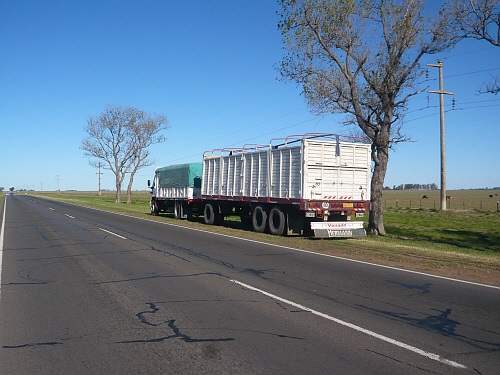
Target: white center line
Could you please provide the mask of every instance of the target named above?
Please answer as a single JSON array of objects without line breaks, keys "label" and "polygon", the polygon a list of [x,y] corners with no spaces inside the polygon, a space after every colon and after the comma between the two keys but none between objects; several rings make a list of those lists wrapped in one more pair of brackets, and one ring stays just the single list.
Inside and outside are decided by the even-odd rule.
[{"label": "white center line", "polygon": [[7,198],[5,196],[4,202],[3,209],[4,207],[3,215],[2,224],[0,232],[0,302],[1,300],[1,278],[3,263],[3,257],[4,237],[5,224],[6,210],[6,202]]},{"label": "white center line", "polygon": [[63,214],[66,216],[70,218],[74,219],[76,218],[67,214]]},{"label": "white center line", "polygon": [[50,210],[54,211],[54,209],[50,207],[49,208]]},{"label": "white center line", "polygon": [[360,332],[364,333],[373,337],[413,352],[456,368],[466,369],[467,367],[456,362],[443,358],[437,354],[431,353],[385,336],[378,334],[374,332],[325,314],[285,299],[259,289],[235,280],[229,280],[232,282],[251,290],[258,292],[271,298],[285,303],[300,309],[332,321]]},{"label": "white center line", "polygon": [[102,228],[97,228],[99,229],[113,235],[123,239],[127,239],[127,238],[112,232],[104,229]]}]

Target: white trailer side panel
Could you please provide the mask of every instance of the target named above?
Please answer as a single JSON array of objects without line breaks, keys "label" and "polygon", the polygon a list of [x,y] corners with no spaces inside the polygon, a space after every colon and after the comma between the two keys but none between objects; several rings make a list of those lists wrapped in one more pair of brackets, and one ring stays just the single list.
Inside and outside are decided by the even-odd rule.
[{"label": "white trailer side panel", "polygon": [[159,187],[161,188],[156,189],[156,195],[155,195],[157,199],[200,199],[201,197],[200,192],[200,188],[184,187],[171,187],[163,188]]}]

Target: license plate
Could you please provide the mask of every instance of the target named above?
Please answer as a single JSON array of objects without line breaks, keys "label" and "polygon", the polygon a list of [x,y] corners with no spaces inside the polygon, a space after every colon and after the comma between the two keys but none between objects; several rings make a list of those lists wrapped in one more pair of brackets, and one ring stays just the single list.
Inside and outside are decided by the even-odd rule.
[{"label": "license plate", "polygon": [[365,213],[363,212],[356,212],[356,217],[364,217],[365,215]]}]

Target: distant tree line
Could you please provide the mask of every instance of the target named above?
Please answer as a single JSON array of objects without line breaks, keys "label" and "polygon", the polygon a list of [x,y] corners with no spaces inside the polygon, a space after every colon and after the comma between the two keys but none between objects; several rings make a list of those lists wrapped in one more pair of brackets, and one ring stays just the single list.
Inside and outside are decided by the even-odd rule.
[{"label": "distant tree line", "polygon": [[401,184],[397,186],[395,184],[392,188],[388,186],[384,186],[384,190],[437,190],[439,189],[437,185],[438,184],[432,183],[428,184]]}]

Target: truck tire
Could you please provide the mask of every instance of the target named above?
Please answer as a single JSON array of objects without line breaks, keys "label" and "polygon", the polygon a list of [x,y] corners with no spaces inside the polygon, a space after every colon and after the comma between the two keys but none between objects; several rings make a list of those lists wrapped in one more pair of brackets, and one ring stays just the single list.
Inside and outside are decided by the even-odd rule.
[{"label": "truck tire", "polygon": [[174,206],[174,218],[177,219],[182,219],[183,217],[183,211],[182,202],[180,201],[175,201]]},{"label": "truck tire", "polygon": [[150,204],[151,215],[153,216],[157,216],[159,212],[159,211],[156,205],[156,201],[151,201]]},{"label": "truck tire", "polygon": [[261,233],[265,232],[267,226],[268,216],[266,209],[261,205],[259,205],[254,208],[252,215],[252,222],[253,228],[255,232]]},{"label": "truck tire", "polygon": [[211,203],[207,203],[204,208],[204,218],[205,224],[209,225],[213,225],[215,223],[215,219],[214,208],[212,204]]},{"label": "truck tire", "polygon": [[205,206],[204,211],[204,218],[205,224],[212,225],[222,225],[223,223],[224,218],[223,214],[220,213],[220,208],[218,204],[211,203],[207,203]]},{"label": "truck tire", "polygon": [[270,211],[268,220],[269,222],[269,230],[272,235],[282,236],[282,235],[286,234],[286,216],[284,210],[279,206],[273,206]]}]

